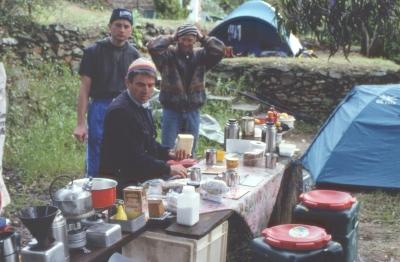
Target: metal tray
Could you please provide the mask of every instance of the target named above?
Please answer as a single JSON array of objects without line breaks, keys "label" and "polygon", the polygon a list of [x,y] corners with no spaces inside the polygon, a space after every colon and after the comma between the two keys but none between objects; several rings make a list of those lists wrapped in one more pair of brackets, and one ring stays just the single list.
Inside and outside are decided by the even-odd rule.
[{"label": "metal tray", "polygon": [[146,224],[145,214],[143,212],[142,214],[134,219],[124,220],[116,220],[111,218],[109,219],[109,223],[115,224],[119,224],[120,225],[123,232],[129,232],[133,233],[139,230],[145,226]]}]

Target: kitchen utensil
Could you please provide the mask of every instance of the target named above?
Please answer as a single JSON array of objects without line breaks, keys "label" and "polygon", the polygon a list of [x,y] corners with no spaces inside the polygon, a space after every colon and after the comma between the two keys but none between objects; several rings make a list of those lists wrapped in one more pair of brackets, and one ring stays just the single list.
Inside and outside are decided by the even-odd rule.
[{"label": "kitchen utensil", "polygon": [[52,235],[55,240],[60,242],[63,243],[64,247],[65,260],[69,262],[69,255],[68,236],[66,222],[65,218],[62,214],[61,210],[58,210],[51,227],[52,229]]},{"label": "kitchen utensil", "polygon": [[206,150],[206,165],[211,166],[215,165],[216,163],[216,154],[217,150],[214,148],[209,148],[207,149]]},{"label": "kitchen utensil", "polygon": [[277,133],[274,123],[270,122],[268,122],[267,125],[265,141],[266,144],[265,153],[272,153],[276,151],[276,131]]},{"label": "kitchen utensil", "polygon": [[91,186],[90,193],[91,191],[92,204],[93,208],[98,209],[103,209],[108,208],[114,205],[116,201],[116,193],[117,181],[111,179],[105,178],[93,178],[92,180],[89,178],[84,178],[73,181],[78,185],[82,185],[83,186],[91,181]]},{"label": "kitchen utensil", "polygon": [[245,138],[249,138],[254,137],[255,123],[255,121],[254,117],[248,116],[246,116],[241,118],[241,125],[242,137]]},{"label": "kitchen utensil", "polygon": [[18,215],[23,224],[25,225],[36,240],[32,244],[25,247],[21,250],[22,261],[27,262],[42,262],[53,261],[62,262],[66,261],[65,259],[64,246],[62,242],[54,241],[52,234],[52,224],[56,215],[59,210],[56,206],[34,206],[32,207],[27,207],[20,210]]},{"label": "kitchen utensil", "polygon": [[97,224],[93,225],[86,230],[87,236],[87,241],[90,246],[99,247],[108,247],[114,244],[122,238],[122,235],[121,226],[118,224],[102,223],[104,224]]},{"label": "kitchen utensil", "polygon": [[189,180],[188,184],[196,185],[200,185],[202,175],[201,168],[199,167],[194,167],[191,169],[190,176],[190,182]]},{"label": "kitchen utensil", "polygon": [[[90,191],[90,186],[91,180],[87,179],[84,183],[77,183],[81,180],[74,180],[68,176],[58,176],[51,183],[49,188],[50,196],[54,206],[58,207],[62,212],[64,217],[68,219],[69,218],[77,219],[84,218],[88,217],[94,214],[92,203],[92,195]],[[72,181],[66,185],[66,186],[58,190],[53,194],[54,190],[54,185],[60,178],[66,178]]]},{"label": "kitchen utensil", "polygon": [[238,121],[235,119],[229,119],[224,128],[224,148],[226,151],[226,139],[239,139],[240,137],[240,127]]},{"label": "kitchen utensil", "polygon": [[0,234],[0,261],[9,262],[18,262],[19,260],[18,253],[20,249],[20,237],[19,233],[12,231],[6,231],[1,233]]}]

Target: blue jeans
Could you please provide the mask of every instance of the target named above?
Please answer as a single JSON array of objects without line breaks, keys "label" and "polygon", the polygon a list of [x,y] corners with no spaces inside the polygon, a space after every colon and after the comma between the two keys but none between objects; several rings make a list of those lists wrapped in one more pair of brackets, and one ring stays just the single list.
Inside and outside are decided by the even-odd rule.
[{"label": "blue jeans", "polygon": [[199,110],[195,110],[187,112],[180,112],[169,109],[164,108],[162,118],[161,124],[162,132],[162,145],[170,148],[174,148],[176,138],[179,133],[192,134],[194,137],[194,143],[192,151],[192,156],[195,156],[197,141],[198,141],[200,120],[200,114]]},{"label": "blue jeans", "polygon": [[90,176],[95,177],[99,176],[100,155],[100,151],[103,135],[103,127],[105,115],[107,109],[109,105],[112,101],[112,99],[96,99],[90,101],[88,108],[87,122],[88,128],[88,142],[86,156],[86,176]]}]

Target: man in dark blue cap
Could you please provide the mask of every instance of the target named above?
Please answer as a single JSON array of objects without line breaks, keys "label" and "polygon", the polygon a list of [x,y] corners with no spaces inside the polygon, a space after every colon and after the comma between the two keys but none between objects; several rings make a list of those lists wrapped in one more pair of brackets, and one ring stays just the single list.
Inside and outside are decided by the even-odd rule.
[{"label": "man in dark blue cap", "polygon": [[[86,175],[95,177],[99,175],[99,167],[100,149],[103,133],[103,125],[106,109],[113,99],[126,89],[124,82],[125,75],[130,64],[140,56],[138,52],[128,41],[132,31],[133,18],[130,10],[119,8],[113,10],[112,14],[109,21],[109,29],[110,37],[99,41],[85,49],[79,71],[81,78],[80,88],[77,105],[77,125],[74,131],[74,135],[78,141],[83,142],[87,139],[88,143],[87,147],[86,164]],[[85,116],[87,112],[87,124],[85,121]]]}]

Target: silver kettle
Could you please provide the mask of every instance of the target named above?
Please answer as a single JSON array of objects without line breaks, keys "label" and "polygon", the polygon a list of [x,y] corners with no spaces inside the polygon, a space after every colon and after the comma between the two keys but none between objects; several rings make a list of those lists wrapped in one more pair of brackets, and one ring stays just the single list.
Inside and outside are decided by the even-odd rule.
[{"label": "silver kettle", "polygon": [[21,246],[20,242],[21,242],[20,234],[18,232],[8,231],[6,232],[1,232],[0,235],[0,261],[9,262],[19,262],[19,251]]},{"label": "silver kettle", "polygon": [[[50,185],[50,196],[54,206],[58,207],[62,212],[63,216],[67,219],[80,219],[88,217],[94,214],[94,210],[92,206],[92,199],[91,188],[92,178],[88,182],[81,186],[77,185],[71,177],[67,176],[59,176],[54,179]],[[72,181],[66,186],[58,190],[53,194],[53,184],[62,177],[66,177]]]}]

